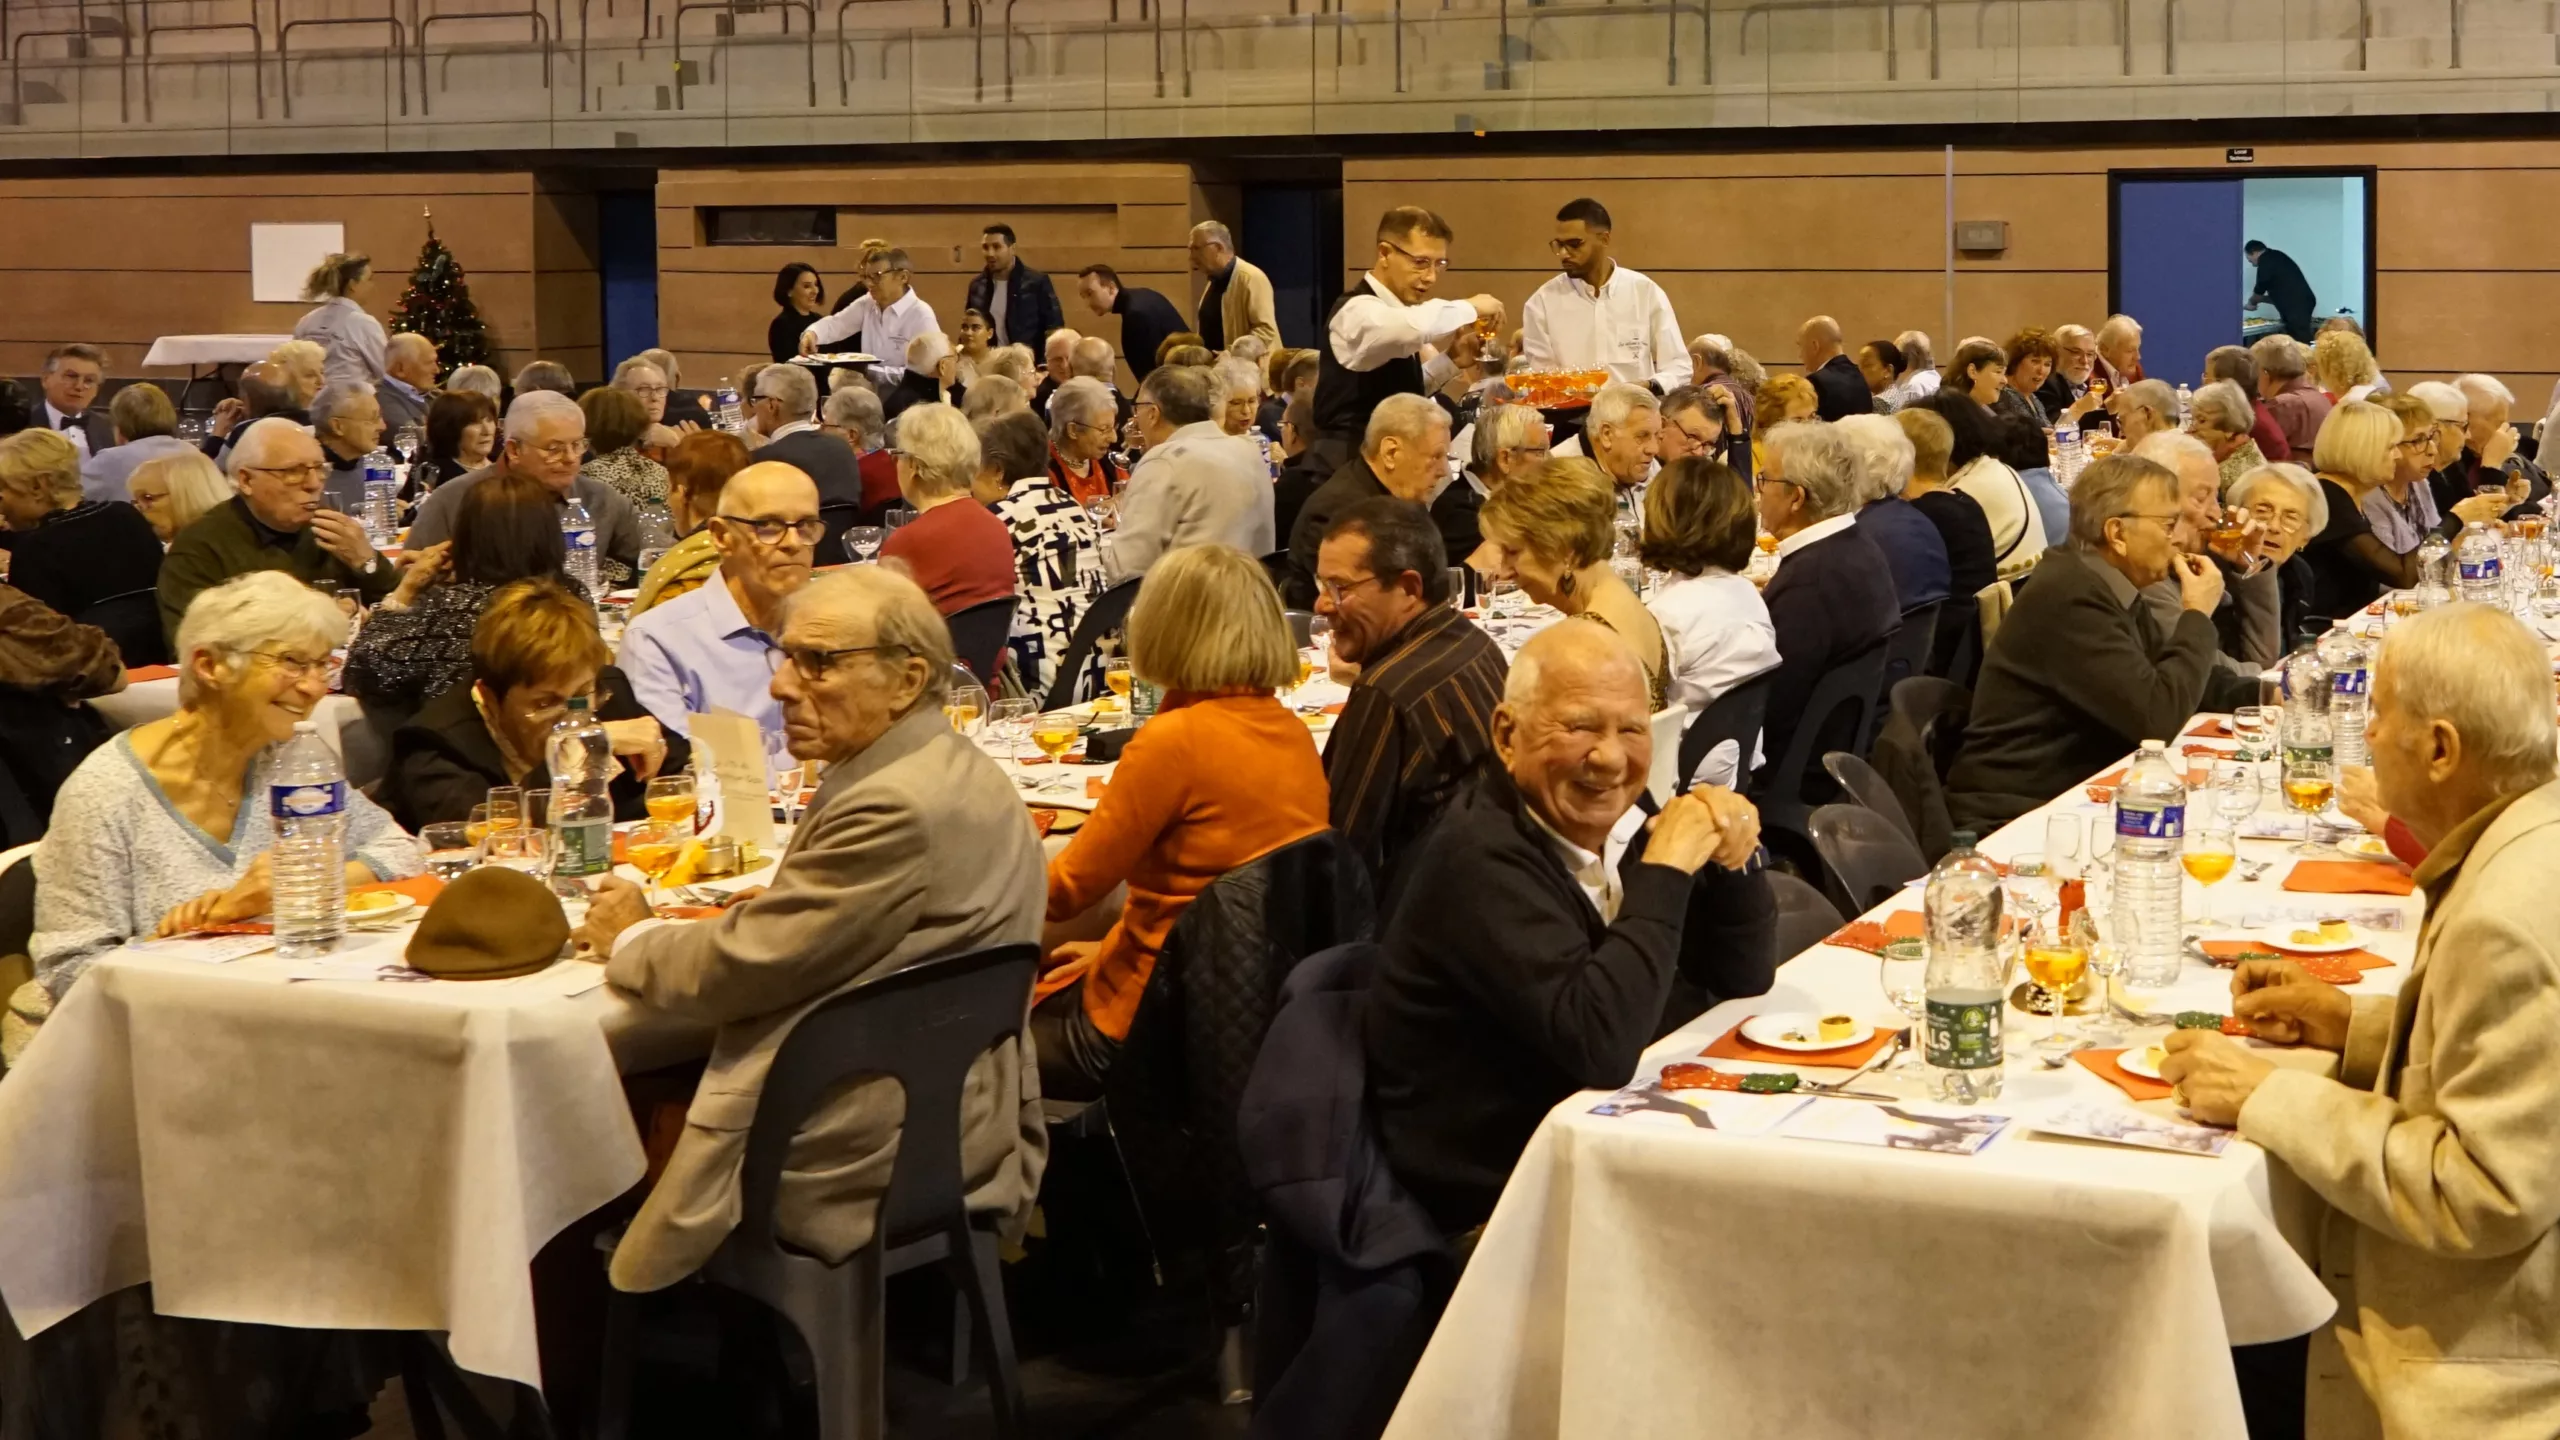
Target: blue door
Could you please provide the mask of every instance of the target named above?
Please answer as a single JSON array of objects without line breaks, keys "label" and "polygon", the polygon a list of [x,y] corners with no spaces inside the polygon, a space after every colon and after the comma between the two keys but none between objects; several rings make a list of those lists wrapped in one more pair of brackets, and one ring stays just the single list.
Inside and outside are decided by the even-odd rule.
[{"label": "blue door", "polygon": [[2133,316],[2143,326],[2142,367],[2145,375],[2175,384],[2201,384],[2204,355],[2215,347],[2239,343],[2246,290],[2243,282],[2242,183],[2238,180],[2126,180],[2117,186],[2115,311]]}]

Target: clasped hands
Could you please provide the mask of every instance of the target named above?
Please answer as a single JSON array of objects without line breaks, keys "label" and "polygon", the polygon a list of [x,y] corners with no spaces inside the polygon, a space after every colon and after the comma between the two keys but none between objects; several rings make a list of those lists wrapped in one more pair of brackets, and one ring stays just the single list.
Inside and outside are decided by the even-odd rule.
[{"label": "clasped hands", "polygon": [[[2295,1044],[2337,1052],[2344,1050],[2354,1003],[2341,989],[2312,977],[2299,963],[2289,960],[2253,960],[2239,965],[2233,978],[2234,1014],[2247,1022],[2258,1037],[2279,1044]],[[2174,1087],[2188,1113],[2204,1123],[2235,1127],[2241,1109],[2276,1066],[2235,1039],[2210,1030],[2180,1030],[2166,1038],[2160,1076]]]}]

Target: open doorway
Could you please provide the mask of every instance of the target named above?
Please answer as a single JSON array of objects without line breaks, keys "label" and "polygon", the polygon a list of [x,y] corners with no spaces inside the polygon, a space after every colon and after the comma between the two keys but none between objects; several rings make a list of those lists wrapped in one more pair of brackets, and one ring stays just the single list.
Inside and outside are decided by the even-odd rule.
[{"label": "open doorway", "polygon": [[2279,171],[2234,175],[2227,171],[2120,171],[2111,173],[2111,308],[2143,322],[2145,373],[2175,383],[2199,383],[2204,355],[2213,348],[2287,332],[2308,343],[2322,323],[2341,314],[2355,318],[2371,343],[2379,343],[2373,306],[2373,175],[2369,169]]}]

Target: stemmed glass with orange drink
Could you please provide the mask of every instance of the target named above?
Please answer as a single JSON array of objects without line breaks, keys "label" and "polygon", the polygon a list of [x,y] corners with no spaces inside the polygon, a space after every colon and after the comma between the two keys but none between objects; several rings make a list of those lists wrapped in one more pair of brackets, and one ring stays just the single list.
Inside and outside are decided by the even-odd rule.
[{"label": "stemmed glass with orange drink", "polygon": [[1068,711],[1053,711],[1038,716],[1032,722],[1030,737],[1034,745],[1051,760],[1053,773],[1061,778],[1065,769],[1062,758],[1075,744],[1081,732],[1082,724],[1081,718]]}]

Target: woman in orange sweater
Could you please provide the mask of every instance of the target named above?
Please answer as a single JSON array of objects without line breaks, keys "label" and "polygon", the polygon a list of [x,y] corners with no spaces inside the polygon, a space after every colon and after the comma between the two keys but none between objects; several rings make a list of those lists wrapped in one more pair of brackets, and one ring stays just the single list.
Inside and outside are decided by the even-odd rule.
[{"label": "woman in orange sweater", "polygon": [[1129,743],[1094,813],[1048,867],[1048,917],[1055,922],[1082,914],[1126,882],[1126,908],[1100,941],[1063,943],[1051,953],[1031,1022],[1045,1093],[1061,1099],[1091,1098],[1125,1038],[1157,956],[1178,916],[1210,882],[1256,858],[1329,827],[1327,787],[1308,726],[1274,696],[1296,677],[1296,652],[1277,594],[1257,560],[1224,545],[1199,545],[1173,551],[1148,570],[1125,629],[1134,672],[1165,692],[1158,712]]}]

